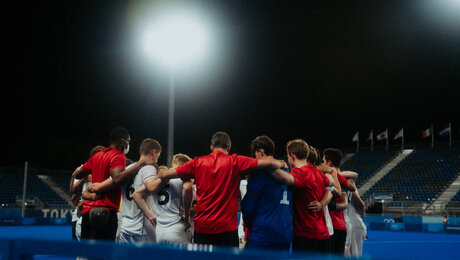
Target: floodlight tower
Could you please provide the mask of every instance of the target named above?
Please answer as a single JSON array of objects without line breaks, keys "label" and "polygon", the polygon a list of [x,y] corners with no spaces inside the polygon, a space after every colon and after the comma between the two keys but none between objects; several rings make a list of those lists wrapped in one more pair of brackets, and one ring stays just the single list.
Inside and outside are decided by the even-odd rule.
[{"label": "floodlight tower", "polygon": [[188,8],[175,8],[168,9],[154,17],[150,26],[146,31],[144,37],[144,46],[148,53],[155,62],[169,70],[169,91],[168,128],[167,151],[167,161],[168,167],[170,167],[174,151],[174,118],[175,82],[176,74],[183,69],[192,67],[201,61],[209,53],[211,42],[211,32],[209,22],[205,21],[206,16],[194,9]]}]

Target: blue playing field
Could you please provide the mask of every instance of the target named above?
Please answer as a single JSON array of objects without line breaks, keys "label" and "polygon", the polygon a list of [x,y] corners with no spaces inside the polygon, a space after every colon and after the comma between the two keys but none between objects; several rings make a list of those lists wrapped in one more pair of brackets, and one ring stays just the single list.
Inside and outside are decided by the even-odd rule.
[{"label": "blue playing field", "polygon": [[[364,242],[364,255],[374,259],[437,259],[460,259],[460,235],[423,233],[401,232],[368,231],[368,240]],[[65,240],[71,240],[71,226],[0,226],[0,238],[25,238],[42,239]],[[58,258],[48,258],[52,260]],[[41,257],[38,259],[45,259]]]}]

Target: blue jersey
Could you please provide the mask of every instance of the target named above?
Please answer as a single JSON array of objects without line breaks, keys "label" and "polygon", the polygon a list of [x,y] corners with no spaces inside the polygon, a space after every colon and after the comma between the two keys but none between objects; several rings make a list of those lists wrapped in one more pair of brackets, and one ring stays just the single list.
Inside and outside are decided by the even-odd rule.
[{"label": "blue jersey", "polygon": [[247,192],[241,203],[241,208],[243,215],[243,221],[249,227],[250,233],[246,246],[249,247],[258,247],[285,248],[289,249],[289,245],[292,241],[293,237],[293,226],[292,221],[293,217],[292,198],[292,193],[291,189],[273,179],[269,173],[261,170],[260,170],[250,177],[247,188]]}]

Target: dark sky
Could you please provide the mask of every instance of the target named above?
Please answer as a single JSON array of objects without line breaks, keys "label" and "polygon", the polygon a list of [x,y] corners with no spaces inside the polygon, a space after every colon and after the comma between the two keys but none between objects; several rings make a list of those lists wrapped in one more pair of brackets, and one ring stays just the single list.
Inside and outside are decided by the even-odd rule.
[{"label": "dark sky", "polygon": [[[192,156],[208,154],[211,134],[222,129],[232,136],[233,152],[247,154],[250,140],[261,134],[268,134],[276,142],[278,157],[283,155],[286,141],[300,137],[316,147],[353,147],[352,136],[358,129],[361,134],[361,146],[366,146],[365,138],[372,128],[376,134],[388,127],[391,139],[403,125],[407,142],[428,142],[421,138],[421,132],[434,122],[436,133],[452,121],[455,140],[459,138],[460,34],[460,5],[442,9],[428,6],[428,1],[283,1],[276,4],[263,1],[199,1],[203,6],[210,5],[226,22],[225,52],[230,60],[219,72],[212,71],[213,81],[202,71],[203,76],[193,81],[176,76],[175,152],[183,152]],[[20,166],[27,160],[32,167],[59,169],[72,169],[84,162],[91,147],[98,144],[107,145],[108,131],[117,125],[129,129],[133,141],[129,157],[136,159],[138,146],[144,137],[158,139],[166,151],[168,107],[168,76],[157,73],[148,74],[147,69],[136,63],[132,10],[137,1],[34,1],[8,8],[15,16],[4,33],[9,35],[5,52],[9,66],[5,76],[5,82],[15,82],[9,87],[4,87],[4,112],[10,124],[4,127],[7,152],[0,164],[4,166]],[[446,137],[436,136],[436,140],[447,141]],[[9,97],[16,103],[9,106]],[[165,163],[165,153],[159,161]],[[450,1],[441,0],[439,6]]]}]

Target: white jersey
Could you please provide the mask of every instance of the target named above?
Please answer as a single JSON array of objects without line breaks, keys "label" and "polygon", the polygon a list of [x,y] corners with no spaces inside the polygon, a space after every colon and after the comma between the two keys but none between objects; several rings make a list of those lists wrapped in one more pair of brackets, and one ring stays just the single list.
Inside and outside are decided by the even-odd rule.
[{"label": "white jersey", "polygon": [[[360,213],[356,208],[352,200],[349,204],[348,209],[348,217],[349,219],[353,229],[363,229],[361,230],[367,229],[361,217]],[[355,192],[358,193],[358,191]]]},{"label": "white jersey", "polygon": [[[135,202],[132,197],[133,192],[143,185],[145,181],[156,176],[157,172],[155,166],[147,165],[142,167],[136,175],[133,180],[122,186],[122,194],[121,198],[122,206],[121,211],[122,215],[122,219],[120,228],[120,232],[130,235],[145,235],[144,222],[144,215]],[[133,166],[135,164],[132,164],[127,167],[127,169]]]},{"label": "white jersey", "polygon": [[[326,220],[326,224],[328,228],[329,234],[331,237],[334,233],[334,230],[333,225],[329,212],[327,205],[326,204],[323,208],[324,215]],[[331,187],[327,187],[327,189],[331,192],[332,192],[334,188],[332,185]]]},{"label": "white jersey", "polygon": [[157,216],[157,225],[163,227],[168,227],[180,222],[181,220],[181,214],[180,216],[182,193],[182,187],[183,183],[181,179],[177,178],[178,179],[170,179],[168,183],[165,187],[153,195],[153,209]]},{"label": "white jersey", "polygon": [[352,200],[348,207],[348,215],[350,222],[352,226],[351,230],[350,245],[350,255],[354,257],[361,257],[362,255],[363,241],[366,236],[367,228],[364,223],[361,217],[360,213],[356,208]]}]

